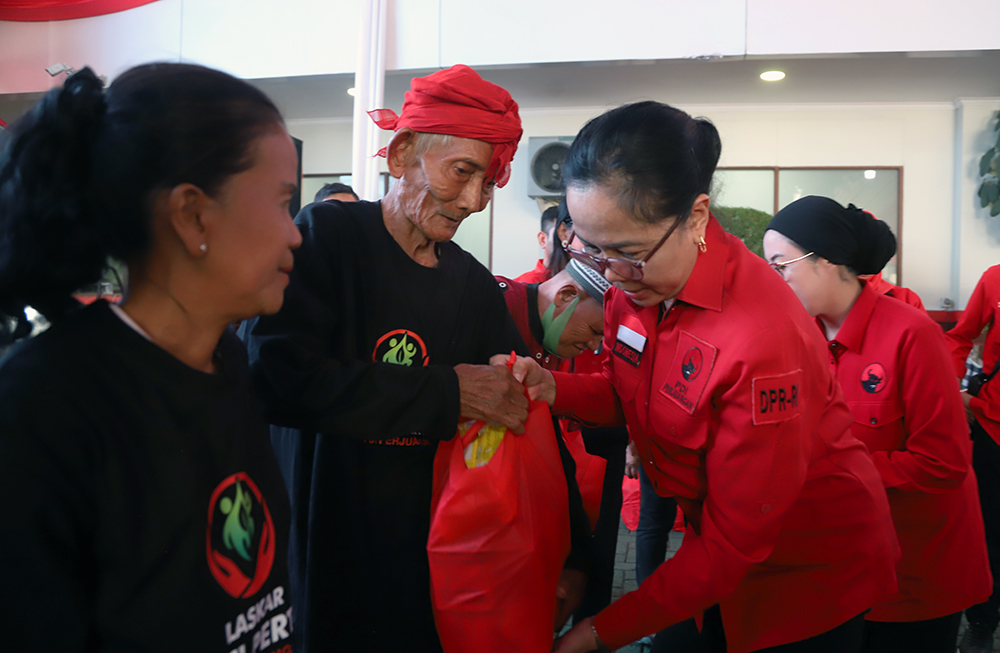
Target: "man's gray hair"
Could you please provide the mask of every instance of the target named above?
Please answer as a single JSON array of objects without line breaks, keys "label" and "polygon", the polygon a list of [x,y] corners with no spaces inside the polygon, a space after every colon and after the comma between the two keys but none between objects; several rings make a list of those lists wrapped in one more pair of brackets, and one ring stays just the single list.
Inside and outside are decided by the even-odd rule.
[{"label": "man's gray hair", "polygon": [[442,146],[450,144],[455,137],[447,134],[442,134],[422,132],[415,132],[414,141],[415,152],[417,156],[421,156],[434,147],[440,145]]}]

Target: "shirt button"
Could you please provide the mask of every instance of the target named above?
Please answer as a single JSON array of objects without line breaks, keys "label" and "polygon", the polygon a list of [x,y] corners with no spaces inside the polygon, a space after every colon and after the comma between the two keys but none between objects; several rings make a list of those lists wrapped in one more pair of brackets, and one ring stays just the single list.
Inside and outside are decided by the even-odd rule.
[{"label": "shirt button", "polygon": [[769,504],[762,504],[760,508],[760,512],[764,514],[768,513],[772,510],[772,506]]},{"label": "shirt button", "polygon": [[536,356],[537,359],[541,359],[542,355],[541,353],[537,353]]},{"label": "shirt button", "polygon": [[877,419],[874,417],[873,416],[870,420],[870,424],[873,425],[877,424]]}]

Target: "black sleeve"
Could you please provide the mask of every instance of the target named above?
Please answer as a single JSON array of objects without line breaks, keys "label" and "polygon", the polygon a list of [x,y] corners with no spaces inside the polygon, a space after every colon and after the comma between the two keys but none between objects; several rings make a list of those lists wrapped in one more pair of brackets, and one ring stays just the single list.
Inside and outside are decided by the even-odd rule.
[{"label": "black sleeve", "polygon": [[53,383],[39,382],[31,392],[12,392],[13,386],[25,381],[15,377],[9,368],[0,368],[0,497],[0,559],[4,568],[0,576],[0,614],[4,614],[3,650],[19,651],[40,650],[79,651],[94,650],[94,604],[97,564],[92,554],[96,518],[91,481],[94,474],[93,453],[87,443],[92,442],[85,420],[66,403],[44,399],[59,394]]},{"label": "black sleeve", "polygon": [[307,205],[296,219],[303,236],[303,244],[295,253],[295,265],[281,312],[246,322],[240,330],[249,350],[253,378],[267,420],[274,424],[315,432],[335,432],[365,439],[390,439],[413,435],[432,440],[450,439],[456,432],[459,414],[459,391],[457,375],[449,365],[411,367],[362,361],[333,351],[334,343],[349,349],[353,337],[345,313],[354,309],[344,288],[353,281],[345,278],[340,262],[354,244],[342,236],[343,230],[331,228],[330,220],[347,220],[333,203]]},{"label": "black sleeve", "polygon": [[[592,554],[590,522],[583,505],[582,498],[575,476],[576,470],[575,462],[566,445],[557,419],[553,418],[553,424],[568,489],[568,498],[571,536],[571,552],[565,564],[566,567],[589,573],[592,562]],[[528,356],[529,352],[508,308],[502,292],[491,275],[484,284],[484,295],[489,298],[485,312],[489,317],[485,322],[496,326],[486,341],[494,344],[488,345],[488,350],[494,353],[508,353],[512,350],[521,356]],[[487,353],[486,360],[493,354]]]},{"label": "black sleeve", "polygon": [[566,445],[557,418],[553,417],[552,420],[568,488],[569,515],[570,519],[571,551],[565,563],[565,567],[589,573],[593,560],[590,523],[589,518],[583,505],[582,498],[576,479],[576,467],[575,462]]}]

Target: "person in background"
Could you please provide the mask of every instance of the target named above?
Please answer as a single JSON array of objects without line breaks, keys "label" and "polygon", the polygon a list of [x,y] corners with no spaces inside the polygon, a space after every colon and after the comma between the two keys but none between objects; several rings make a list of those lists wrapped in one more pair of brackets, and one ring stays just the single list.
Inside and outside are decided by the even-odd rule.
[{"label": "person in background", "polygon": [[316,194],[314,200],[316,202],[329,201],[336,200],[346,202],[352,202],[361,200],[350,185],[337,182],[333,182],[324,185]]},{"label": "person in background", "polygon": [[830,363],[854,417],[853,434],[868,447],[885,486],[903,556],[897,565],[898,593],[876,604],[865,620],[865,653],[954,653],[962,611],[986,599],[990,592],[988,560],[967,424],[942,331],[924,311],[883,296],[857,277],[861,274],[876,274],[896,252],[896,240],[887,225],[852,205],[846,208],[826,197],[807,196],[789,204],[774,216],[763,238],[765,257],[799,298],[828,342]]},{"label": "person in background", "polygon": [[[505,185],[522,130],[516,103],[504,89],[486,81],[468,66],[458,65],[412,81],[400,116],[386,109],[373,112],[377,125],[395,132],[385,152],[390,173],[398,180],[381,202],[324,202],[307,205],[295,219],[303,235],[285,305],[279,314],[244,324],[254,377],[273,429],[271,438],[288,483],[293,512],[290,568],[297,605],[295,627],[307,650],[441,651],[432,611],[427,542],[430,527],[433,468],[438,442],[455,437],[460,419],[483,419],[522,433],[530,404],[506,365],[488,365],[492,354],[528,353],[490,271],[451,241],[463,220],[486,207],[496,187]],[[558,601],[563,623],[581,599],[589,565],[589,527],[575,481],[573,459],[558,437],[567,480],[573,548],[560,581]]]},{"label": "person in background", "polygon": [[[528,348],[528,353],[545,369],[581,372],[575,366],[582,360],[603,361],[603,353],[594,355],[600,350],[604,323],[603,307],[604,293],[611,287],[601,274],[577,261],[570,260],[564,269],[540,284],[523,283],[500,276],[496,277],[509,309]],[[582,436],[587,453],[603,458],[606,462],[604,478],[598,498],[599,514],[592,536],[594,560],[585,595],[573,618],[577,621],[593,615],[611,602],[615,557],[622,499],[621,485],[624,468],[624,446],[627,441],[627,433],[624,428],[591,428],[564,419],[560,425],[566,437]]]},{"label": "person in background", "polygon": [[[5,651],[174,651],[180,646],[171,633],[183,633],[183,649],[218,652],[286,650],[290,642],[292,608],[286,561],[289,521],[288,496],[253,397],[245,350],[227,324],[280,308],[300,236],[288,212],[297,183],[297,153],[275,105],[255,87],[224,73],[194,65],[161,63],[136,67],[121,74],[108,88],[88,67],[48,93],[14,129],[12,145],[0,158],[0,332],[13,320],[12,338],[26,333],[25,307],[30,305],[53,322],[48,332],[18,342],[0,367],[0,556],[0,606]],[[128,293],[120,307],[101,299],[84,308],[70,294],[98,280],[110,256],[128,263]]]},{"label": "person in background", "polygon": [[[984,383],[976,396],[963,391],[962,396],[971,428],[973,445],[972,462],[978,482],[979,497],[993,582],[989,598],[964,610],[969,623],[960,645],[961,653],[987,653],[993,649],[993,635],[1000,620],[1000,516],[1000,413],[1000,380],[995,378]],[[966,361],[975,341],[979,338],[984,329],[988,329],[982,351],[982,372],[988,375],[995,372],[1000,363],[1000,330],[996,329],[997,317],[1000,312],[1000,264],[986,270],[978,282],[958,322],[945,336],[950,346],[953,376],[961,380],[966,374]]]},{"label": "person in background", "polygon": [[[865,611],[895,589],[894,565],[899,552],[882,483],[866,447],[849,433],[853,420],[829,366],[822,336],[786,284],[710,215],[708,191],[722,147],[712,124],[655,101],[616,108],[588,122],[573,142],[564,167],[568,205],[582,250],[569,249],[570,256],[596,267],[614,286],[605,301],[605,347],[610,352],[602,374],[576,375],[544,370],[532,359],[519,359],[514,369],[535,398],[549,402],[555,414],[572,416],[593,424],[627,424],[654,489],[663,496],[676,496],[689,524],[680,550],[639,586],[590,619],[579,621],[554,647],[560,653],[615,649],[687,619],[696,642],[655,641],[654,651],[727,650],[731,653],[764,650],[842,653],[859,649]],[[702,635],[693,620],[704,611]]]},{"label": "person in background", "polygon": [[558,205],[547,208],[542,214],[541,219],[540,230],[537,235],[539,245],[542,249],[544,258],[538,260],[534,269],[515,278],[515,281],[526,283],[540,283],[550,278],[565,268],[567,259],[561,247],[561,243],[566,237],[571,224],[571,220],[566,209],[565,198],[563,198]]},{"label": "person in background", "polygon": [[610,286],[603,277],[590,268],[578,262],[570,261],[566,268],[545,282],[528,284],[500,276],[495,277],[519,332],[528,347],[528,353],[547,369],[559,369],[580,353],[599,349],[603,335],[603,294]]},{"label": "person in background", "polygon": [[894,285],[883,279],[881,272],[873,275],[858,275],[858,278],[866,283],[874,292],[898,299],[909,305],[922,310],[926,309],[918,294],[911,289]]}]

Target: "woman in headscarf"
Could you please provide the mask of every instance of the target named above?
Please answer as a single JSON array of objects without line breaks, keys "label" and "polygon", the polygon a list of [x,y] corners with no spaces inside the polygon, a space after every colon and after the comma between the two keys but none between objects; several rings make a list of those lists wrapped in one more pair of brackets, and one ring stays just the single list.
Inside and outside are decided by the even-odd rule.
[{"label": "woman in headscarf", "polygon": [[979,509],[976,477],[972,470],[969,430],[941,328],[922,311],[878,293],[857,276],[877,274],[896,251],[896,240],[887,225],[852,205],[846,208],[830,198],[811,196],[794,201],[773,218],[763,239],[766,259],[789,285],[815,321],[828,344],[830,366],[838,378],[854,419],[853,434],[868,446],[887,492],[903,556],[896,567],[900,591],[875,605],[866,617],[865,652],[953,653],[962,610],[985,599],[991,593],[982,516]]}]

